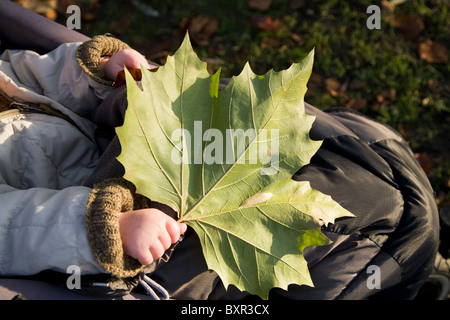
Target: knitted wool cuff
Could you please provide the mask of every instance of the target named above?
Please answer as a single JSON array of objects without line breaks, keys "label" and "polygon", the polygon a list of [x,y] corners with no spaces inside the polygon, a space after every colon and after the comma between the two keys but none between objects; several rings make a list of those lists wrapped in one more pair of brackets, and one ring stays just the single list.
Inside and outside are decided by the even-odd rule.
[{"label": "knitted wool cuff", "polygon": [[117,277],[122,278],[134,277],[143,271],[144,267],[135,259],[125,254],[123,250],[119,227],[119,217],[122,212],[141,209],[148,207],[148,199],[135,193],[135,188],[133,184],[122,178],[113,178],[101,182],[95,185],[88,199],[86,214],[86,225],[89,243],[93,253],[98,263],[108,272]]},{"label": "knitted wool cuff", "polygon": [[119,51],[125,49],[130,48],[127,44],[109,34],[105,35],[94,36],[92,39],[82,43],[77,50],[76,59],[81,68],[92,78],[99,83],[110,86],[113,85],[113,81],[105,80],[103,71],[100,65],[100,58],[103,56],[110,56]]}]

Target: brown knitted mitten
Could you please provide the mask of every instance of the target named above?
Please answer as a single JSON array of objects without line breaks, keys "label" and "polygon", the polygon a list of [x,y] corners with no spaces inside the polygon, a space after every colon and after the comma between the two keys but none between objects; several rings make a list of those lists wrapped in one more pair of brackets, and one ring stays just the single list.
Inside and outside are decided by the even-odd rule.
[{"label": "brown knitted mitten", "polygon": [[121,50],[130,48],[127,44],[109,34],[103,35],[96,36],[80,45],[77,51],[76,58],[79,65],[89,76],[101,84],[112,86],[114,81],[109,81],[104,79],[103,71],[100,65],[100,58],[103,56],[111,56],[115,53]]},{"label": "brown knitted mitten", "polygon": [[149,207],[150,202],[147,198],[135,193],[135,188],[133,184],[122,178],[112,178],[99,183],[95,185],[89,197],[86,212],[86,225],[89,243],[95,257],[100,265],[104,267],[106,271],[120,278],[132,277],[142,272],[145,268],[137,260],[125,254],[123,250],[118,221],[121,212],[135,210]]}]

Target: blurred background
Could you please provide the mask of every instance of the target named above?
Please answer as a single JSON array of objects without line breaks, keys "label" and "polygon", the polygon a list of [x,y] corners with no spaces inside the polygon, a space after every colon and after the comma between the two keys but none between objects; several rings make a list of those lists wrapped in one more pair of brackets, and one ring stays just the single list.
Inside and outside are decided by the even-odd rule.
[{"label": "blurred background", "polygon": [[[211,72],[221,68],[222,78],[239,74],[247,60],[256,74],[262,74],[273,68],[279,71],[302,59],[315,47],[315,63],[305,100],[319,108],[344,107],[356,110],[390,125],[396,129],[409,141],[418,160],[427,174],[436,193],[436,200],[439,207],[450,205],[450,72],[448,48],[450,44],[450,0],[360,0],[356,1],[326,0],[138,0],[129,1],[113,0],[15,0],[18,4],[65,25],[72,12],[66,13],[68,6],[75,4],[80,7],[81,21],[79,32],[89,36],[111,33],[145,55],[148,59],[163,65],[166,57],[175,53],[188,29],[195,50],[203,61],[207,61]],[[371,4],[380,7],[380,29],[367,28],[367,20],[376,18],[366,11]]]}]

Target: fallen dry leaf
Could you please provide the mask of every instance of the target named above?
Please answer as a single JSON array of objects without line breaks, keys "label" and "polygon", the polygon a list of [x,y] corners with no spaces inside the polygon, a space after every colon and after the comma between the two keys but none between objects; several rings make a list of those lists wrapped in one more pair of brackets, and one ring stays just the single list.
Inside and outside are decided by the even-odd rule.
[{"label": "fallen dry leaf", "polygon": [[382,0],[381,3],[382,7],[386,10],[391,13],[393,13],[395,9],[395,4],[391,2],[386,0]]},{"label": "fallen dry leaf", "polygon": [[263,11],[267,10],[270,7],[272,0],[248,0],[247,4],[249,8],[258,10]]},{"label": "fallen dry leaf", "polygon": [[414,154],[416,159],[419,163],[426,174],[428,175],[431,169],[431,161],[427,153],[426,152],[422,152],[420,153],[416,153]]},{"label": "fallen dry leaf", "polygon": [[430,63],[444,63],[444,64],[448,63],[448,55],[447,48],[443,45],[439,43],[431,41],[429,39],[419,44],[419,55],[421,59],[426,61]]},{"label": "fallen dry leaf", "polygon": [[218,28],[219,22],[216,18],[206,15],[197,15],[199,16],[189,17],[183,18],[180,24],[180,28],[183,34],[188,30],[191,38],[194,42],[200,45],[204,45],[208,44],[210,37],[215,33]]},{"label": "fallen dry leaf", "polygon": [[395,88],[391,88],[389,89],[385,89],[381,91],[382,92],[378,94],[376,98],[378,103],[387,102],[391,102],[395,101],[397,96],[396,90]]},{"label": "fallen dry leaf", "polygon": [[57,0],[46,0],[42,1],[24,0],[16,0],[12,2],[14,2],[23,7],[29,10],[39,14],[51,20],[56,20],[58,16],[57,9],[58,5]]},{"label": "fallen dry leaf", "polygon": [[271,49],[279,46],[279,39],[274,37],[265,37],[263,38],[262,39],[260,45],[261,48],[266,49]]},{"label": "fallen dry leaf", "polygon": [[296,42],[298,43],[303,41],[304,39],[305,38],[301,35],[296,33],[292,33],[291,35],[291,39],[292,39]]},{"label": "fallen dry leaf", "polygon": [[392,27],[396,28],[405,39],[412,40],[418,37],[425,27],[424,23],[421,18],[410,14],[401,13],[401,14],[392,15],[389,20]]},{"label": "fallen dry leaf", "polygon": [[360,89],[366,85],[365,83],[360,81],[361,80],[355,79],[351,79],[348,85],[348,89],[351,91]]},{"label": "fallen dry leaf", "polygon": [[259,15],[257,16],[253,16],[252,19],[252,25],[256,27],[263,30],[272,32],[280,29],[283,25],[280,20],[274,20],[269,16],[263,15]]},{"label": "fallen dry leaf", "polygon": [[304,8],[306,5],[306,0],[292,0],[290,5],[291,9],[296,10]]},{"label": "fallen dry leaf", "polygon": [[341,85],[337,79],[333,78],[327,78],[325,81],[326,90],[332,95],[332,96],[337,97],[342,95],[344,91]]},{"label": "fallen dry leaf", "polygon": [[450,85],[446,83],[441,83],[436,79],[430,79],[427,81],[427,85],[430,90],[434,93],[448,95],[450,94]]},{"label": "fallen dry leaf", "polygon": [[347,104],[345,107],[350,109],[359,111],[363,109],[367,104],[367,101],[364,99],[351,99]]}]

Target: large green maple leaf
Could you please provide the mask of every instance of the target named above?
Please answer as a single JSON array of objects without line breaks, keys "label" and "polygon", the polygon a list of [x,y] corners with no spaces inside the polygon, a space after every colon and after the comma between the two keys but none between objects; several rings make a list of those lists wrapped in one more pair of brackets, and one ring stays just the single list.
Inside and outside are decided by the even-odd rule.
[{"label": "large green maple leaf", "polygon": [[226,288],[230,284],[266,299],[272,287],[287,289],[289,284],[313,285],[302,253],[305,246],[320,246],[331,242],[320,232],[321,225],[331,223],[337,218],[352,215],[328,196],[312,189],[308,183],[291,180],[294,173],[309,162],[321,145],[321,141],[312,141],[308,135],[315,118],[305,113],[303,100],[313,63],[313,51],[302,61],[281,72],[270,71],[262,76],[254,74],[247,63],[239,76],[233,77],[225,89],[219,92],[219,72],[210,76],[205,64],[195,55],[187,35],[181,46],[155,73],[143,69],[142,81],[138,85],[126,71],[128,105],[123,126],[116,129],[123,150],[118,158],[125,168],[125,178],[135,184],[138,192],[153,200],[168,205],[176,211],[180,222],[184,222],[194,229],[200,240],[207,266],[218,273]]}]

